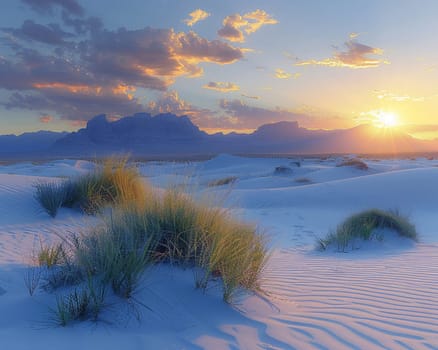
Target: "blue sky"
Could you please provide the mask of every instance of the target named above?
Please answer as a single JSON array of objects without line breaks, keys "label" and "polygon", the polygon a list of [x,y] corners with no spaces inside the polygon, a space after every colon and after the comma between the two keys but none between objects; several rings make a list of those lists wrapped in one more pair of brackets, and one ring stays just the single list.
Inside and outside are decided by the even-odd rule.
[{"label": "blue sky", "polygon": [[344,128],[367,122],[380,125],[391,116],[391,126],[398,126],[420,137],[435,137],[438,127],[438,89],[435,83],[438,77],[437,2],[432,0],[316,1],[236,1],[130,0],[123,1],[101,0],[3,0],[0,16],[0,134],[40,130],[75,130],[96,114],[104,113],[114,118],[145,111],[155,114],[168,111],[179,115],[186,114],[201,128],[208,131],[250,131],[262,124],[283,120],[297,120],[302,126],[310,128]]}]

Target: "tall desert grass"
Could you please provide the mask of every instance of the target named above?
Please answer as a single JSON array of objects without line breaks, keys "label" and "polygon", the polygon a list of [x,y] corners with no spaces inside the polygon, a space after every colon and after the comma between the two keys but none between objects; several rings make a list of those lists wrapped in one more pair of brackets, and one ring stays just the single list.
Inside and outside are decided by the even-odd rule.
[{"label": "tall desert grass", "polygon": [[[127,166],[125,161],[117,162],[111,160],[94,173],[68,181],[66,188],[70,194],[68,204],[75,206],[78,202],[85,212],[93,212],[105,203],[112,204],[111,208],[104,212],[102,224],[85,233],[63,238],[62,246],[51,249],[46,247],[42,253],[43,261],[54,261],[57,252],[62,251],[62,260],[49,278],[48,283],[52,289],[71,283],[83,283],[91,278],[98,281],[104,286],[109,286],[116,295],[129,299],[148,268],[157,263],[171,263],[178,266],[191,267],[196,271],[195,285],[205,290],[212,280],[221,279],[223,288],[223,299],[227,302],[231,302],[238,291],[244,289],[256,291],[260,289],[259,281],[267,259],[266,237],[258,232],[254,226],[235,219],[228,210],[219,207],[205,200],[197,200],[179,188],[174,188],[158,191],[143,181],[135,170]],[[59,318],[70,303],[81,304],[87,297],[82,292],[67,299],[66,304],[60,300],[58,304]]]},{"label": "tall desert grass", "polygon": [[88,214],[94,214],[106,205],[133,201],[140,202],[146,200],[143,183],[138,171],[133,167],[128,165],[128,157],[114,158],[105,159],[97,163],[96,170],[85,175],[69,179],[61,183],[39,183],[35,185],[36,189],[35,197],[45,210],[53,217],[57,215],[57,210],[61,207],[71,207],[78,208]]}]

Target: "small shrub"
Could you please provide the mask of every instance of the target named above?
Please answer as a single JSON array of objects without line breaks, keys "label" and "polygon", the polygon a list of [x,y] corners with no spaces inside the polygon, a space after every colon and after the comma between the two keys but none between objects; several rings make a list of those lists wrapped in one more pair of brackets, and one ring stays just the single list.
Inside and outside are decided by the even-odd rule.
[{"label": "small shrub", "polygon": [[339,251],[345,252],[345,249],[357,239],[368,240],[375,238],[375,229],[391,229],[397,232],[400,236],[409,238],[417,242],[418,236],[415,227],[404,217],[396,212],[392,212],[375,209],[371,209],[351,216],[338,226],[337,230],[328,234],[328,236],[324,239],[319,239],[317,243],[318,249],[325,250],[329,245],[336,244]]},{"label": "small shrub", "polygon": [[207,186],[210,187],[222,186],[232,184],[238,179],[236,176],[231,176],[227,177],[215,180],[208,182]]},{"label": "small shrub", "polygon": [[368,166],[365,162],[361,160],[356,158],[351,158],[353,159],[347,159],[338,164],[337,167],[346,167],[344,166],[355,167],[356,169],[363,170],[368,170]]}]

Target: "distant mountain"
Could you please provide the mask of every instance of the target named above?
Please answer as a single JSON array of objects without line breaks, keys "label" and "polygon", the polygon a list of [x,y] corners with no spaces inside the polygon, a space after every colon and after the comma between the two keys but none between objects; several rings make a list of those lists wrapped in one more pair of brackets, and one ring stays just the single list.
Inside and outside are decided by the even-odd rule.
[{"label": "distant mountain", "polygon": [[178,116],[168,113],[155,116],[145,113],[140,113],[110,122],[105,115],[99,115],[90,120],[85,128],[73,133],[59,133],[45,132],[29,133],[18,136],[8,135],[0,137],[0,146],[3,152],[13,152],[17,153],[36,152],[49,156],[95,156],[129,152],[134,155],[143,156],[201,155],[223,153],[244,153],[248,154],[293,153],[313,154],[334,153],[394,153],[438,151],[438,143],[434,141],[422,141],[394,129],[377,128],[370,125],[361,125],[350,129],[330,130],[312,130],[300,127],[298,123],[285,121],[263,125],[251,134],[242,134],[234,133],[226,135],[221,133],[209,135],[202,131],[186,116]]},{"label": "distant mountain", "polygon": [[147,113],[139,113],[132,116],[125,117],[113,122],[108,121],[105,115],[99,115],[90,120],[85,128],[70,134],[56,141],[51,148],[53,152],[68,153],[84,152],[97,154],[110,152],[153,153],[172,153],[176,149],[178,153],[195,150],[202,140],[209,136],[193,124],[187,116],[183,116],[179,117],[172,114],[160,114],[153,117]]},{"label": "distant mountain", "polygon": [[34,132],[24,133],[20,135],[0,135],[0,155],[6,154],[17,153],[28,153],[40,152],[46,150],[54,144],[58,140],[66,136],[69,133],[65,132],[37,131],[39,132]]}]

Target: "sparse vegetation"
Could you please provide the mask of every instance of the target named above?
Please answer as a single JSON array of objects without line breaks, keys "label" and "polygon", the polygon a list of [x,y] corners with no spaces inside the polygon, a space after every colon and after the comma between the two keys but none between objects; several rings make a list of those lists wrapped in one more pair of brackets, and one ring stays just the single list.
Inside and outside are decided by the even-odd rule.
[{"label": "sparse vegetation", "polygon": [[355,167],[356,169],[363,170],[368,170],[369,167],[368,166],[365,162],[357,158],[350,158],[352,159],[347,159],[338,164],[337,167],[346,167],[344,166]]},{"label": "sparse vegetation", "polygon": [[57,265],[61,262],[64,253],[63,251],[62,244],[57,244],[53,246],[44,246],[41,244],[40,250],[38,253],[38,262],[39,266],[43,266],[49,268],[51,268]]},{"label": "sparse vegetation", "polygon": [[274,169],[274,175],[288,175],[293,173],[293,171],[290,167],[284,166],[279,166]]},{"label": "sparse vegetation", "polygon": [[39,287],[42,274],[42,269],[38,266],[29,266],[26,270],[24,277],[24,282],[30,296],[34,296],[33,295],[38,287]]},{"label": "sparse vegetation", "polygon": [[312,180],[306,177],[299,177],[301,178],[296,178],[295,181],[297,183],[304,184],[308,184],[312,183]]},{"label": "sparse vegetation", "polygon": [[[85,195],[85,202],[99,205],[107,201],[115,205],[107,213],[102,224],[86,233],[63,237],[63,242],[52,247],[42,247],[38,257],[39,264],[47,268],[44,288],[51,290],[70,285],[82,285],[91,279],[97,283],[99,287],[110,287],[113,293],[123,298],[130,298],[142,277],[146,269],[157,263],[169,263],[192,268],[196,271],[195,283],[197,287],[205,290],[212,281],[221,278],[223,289],[223,299],[227,302],[231,302],[236,292],[241,288],[255,291],[259,289],[259,280],[267,258],[267,251],[264,236],[257,233],[254,226],[242,223],[232,218],[227,210],[197,201],[189,195],[177,189],[170,189],[163,192],[157,192],[139,180],[137,173],[127,170],[124,163],[115,167],[107,165],[96,174],[88,175],[66,183],[74,188],[65,190],[76,195],[65,198],[76,198],[77,188],[93,188],[90,192],[85,193],[98,195],[98,199],[88,200]],[[65,325],[72,320],[80,319],[89,314],[89,305],[97,303],[91,300],[91,291],[75,289],[73,293],[58,299],[55,315],[59,325]],[[127,179],[118,179],[128,172]],[[113,197],[121,198],[114,202]],[[76,199],[68,203],[77,203]]]},{"label": "sparse vegetation", "polygon": [[317,243],[319,250],[326,250],[329,245],[337,245],[338,250],[344,252],[350,246],[354,249],[354,243],[357,239],[366,240],[370,240],[376,237],[375,232],[376,229],[390,229],[396,231],[400,236],[409,238],[415,241],[418,239],[416,229],[407,219],[396,212],[392,212],[375,209],[371,209],[351,216],[338,226],[337,230],[328,234],[325,239],[319,239]]},{"label": "sparse vegetation", "polygon": [[51,182],[45,183],[41,182],[34,185],[36,189],[35,198],[41,205],[48,214],[52,217],[56,216],[59,208],[63,205],[65,198],[64,187],[65,185],[61,183]]},{"label": "sparse vegetation", "polygon": [[101,284],[96,289],[90,280],[87,286],[80,288],[76,288],[71,292],[65,295],[57,297],[56,308],[51,310],[55,324],[64,327],[72,322],[77,321],[88,320],[97,321],[100,313],[105,305],[105,286]]},{"label": "sparse vegetation", "polygon": [[145,200],[142,181],[136,169],[127,165],[127,157],[123,158],[110,158],[105,160],[98,164],[97,170],[85,175],[67,180],[61,183],[40,183],[36,185],[36,198],[50,216],[55,217],[59,208],[63,207],[78,208],[88,214],[94,214],[107,204],[113,204],[131,201],[138,201]]},{"label": "sparse vegetation", "polygon": [[227,177],[215,180],[208,182],[207,186],[210,187],[222,186],[232,184],[238,179],[236,176],[231,176]]}]

